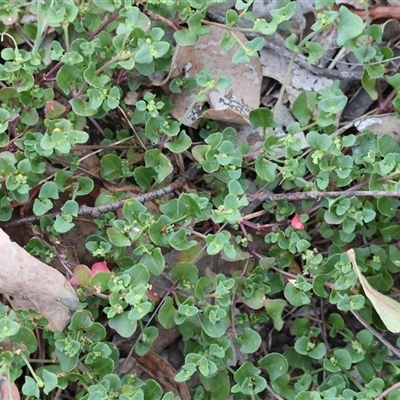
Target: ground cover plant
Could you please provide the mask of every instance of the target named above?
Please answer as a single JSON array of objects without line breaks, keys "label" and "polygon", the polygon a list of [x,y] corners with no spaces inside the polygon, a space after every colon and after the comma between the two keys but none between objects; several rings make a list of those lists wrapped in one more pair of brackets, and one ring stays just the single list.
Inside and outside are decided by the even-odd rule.
[{"label": "ground cover plant", "polygon": [[[400,146],[397,140],[397,114],[400,109],[400,74],[396,72],[398,24],[390,19],[397,11],[393,4],[373,7],[361,0],[353,7],[326,0],[304,9],[308,2],[274,1],[261,15],[256,1],[94,0],[36,1],[0,1],[1,58],[0,73],[0,240],[1,246],[0,265],[0,374],[4,386],[16,382],[22,397],[50,399],[256,399],[400,399],[400,350],[396,343],[400,325],[398,296],[399,248]],[[281,81],[267,69],[280,62],[286,62]],[[294,76],[307,77],[306,87],[295,83]],[[223,70],[213,70],[215,58]],[[28,254],[43,262],[38,264]]]}]

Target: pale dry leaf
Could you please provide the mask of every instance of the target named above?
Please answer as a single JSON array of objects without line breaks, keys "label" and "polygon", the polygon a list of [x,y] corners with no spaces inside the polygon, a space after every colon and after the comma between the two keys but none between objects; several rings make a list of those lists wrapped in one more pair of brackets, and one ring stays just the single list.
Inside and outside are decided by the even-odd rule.
[{"label": "pale dry leaf", "polygon": [[338,5],[344,4],[347,6],[351,6],[355,8],[360,10],[364,10],[365,8],[365,1],[359,0],[337,0],[334,2]]},{"label": "pale dry leaf", "polygon": [[[286,91],[289,97],[289,101],[292,103],[303,91],[317,91],[332,84],[333,80],[322,76],[317,76],[306,70],[295,63],[291,72],[291,76],[286,87]],[[260,58],[262,65],[263,75],[274,79],[281,83],[284,81],[285,75],[289,65],[289,60],[269,49],[263,48],[260,53]]]},{"label": "pale dry leaf", "polygon": [[364,290],[364,293],[371,302],[373,306],[388,330],[394,333],[400,333],[400,303],[387,296],[382,294],[373,288],[362,274],[356,262],[355,253],[353,249],[350,249],[346,252],[356,273],[360,283]]},{"label": "pale dry leaf", "polygon": [[366,130],[371,131],[378,136],[385,134],[392,136],[397,142],[400,142],[399,127],[399,121],[396,114],[392,113],[390,114],[380,115],[363,117],[358,119],[354,122],[354,126],[360,133]]},{"label": "pale dry leaf", "polygon": [[79,303],[76,293],[69,283],[60,272],[37,259],[32,256],[17,244],[11,241],[8,235],[0,228],[0,293],[8,296],[12,306],[15,310],[26,310],[30,309],[45,317],[49,321],[48,328],[54,331],[62,330],[66,327],[70,320],[71,312],[76,310]]},{"label": "pale dry leaf", "polygon": [[[232,84],[228,89],[213,89],[208,92],[205,100],[209,106],[209,110],[203,111],[200,102],[193,109],[184,123],[189,126],[197,127],[201,118],[205,118],[233,123],[250,125],[248,115],[251,110],[259,107],[262,78],[261,64],[258,58],[252,56],[249,63],[232,64],[232,57],[238,49],[237,45],[229,52],[223,51],[220,47],[220,42],[226,30],[215,26],[209,26],[212,31],[212,35],[201,36],[195,45],[183,47],[177,46],[174,54],[173,63],[168,79],[179,77],[183,72],[187,76],[196,77],[201,70],[205,69],[213,73],[215,79],[225,76],[231,78]],[[173,95],[174,109],[170,112],[178,121],[182,118],[194,99],[194,94],[190,95],[185,91],[181,93]],[[238,31],[235,33],[243,43],[247,42],[245,36]]]}]

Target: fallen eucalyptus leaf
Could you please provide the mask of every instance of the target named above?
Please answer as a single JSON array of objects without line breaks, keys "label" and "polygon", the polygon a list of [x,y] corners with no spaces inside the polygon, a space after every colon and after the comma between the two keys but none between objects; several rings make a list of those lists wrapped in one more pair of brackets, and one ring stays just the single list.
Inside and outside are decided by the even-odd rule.
[{"label": "fallen eucalyptus leaf", "polygon": [[373,288],[362,274],[356,262],[354,249],[350,249],[346,252],[352,264],[360,283],[364,290],[365,294],[371,302],[382,321],[390,332],[396,333],[400,333],[400,303],[387,296],[382,294]]},{"label": "fallen eucalyptus leaf", "polygon": [[16,310],[26,310],[30,309],[44,316],[48,321],[48,329],[55,331],[62,330],[66,327],[70,320],[71,312],[76,310],[79,301],[74,290],[66,279],[60,272],[37,259],[32,256],[15,242],[11,242],[9,237],[4,231],[0,229],[0,292],[8,296],[12,307]]}]

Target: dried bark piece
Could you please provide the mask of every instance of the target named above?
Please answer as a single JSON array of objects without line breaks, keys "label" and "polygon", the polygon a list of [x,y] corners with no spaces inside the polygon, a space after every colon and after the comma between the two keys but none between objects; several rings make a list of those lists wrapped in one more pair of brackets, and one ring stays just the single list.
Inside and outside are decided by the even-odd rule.
[{"label": "dried bark piece", "polygon": [[70,284],[60,272],[37,259],[32,256],[17,244],[11,241],[8,235],[0,228],[0,292],[9,297],[12,307],[16,310],[26,310],[31,309],[49,320],[48,328],[53,331],[63,330],[70,321],[71,312],[76,310],[79,303],[76,293]]}]

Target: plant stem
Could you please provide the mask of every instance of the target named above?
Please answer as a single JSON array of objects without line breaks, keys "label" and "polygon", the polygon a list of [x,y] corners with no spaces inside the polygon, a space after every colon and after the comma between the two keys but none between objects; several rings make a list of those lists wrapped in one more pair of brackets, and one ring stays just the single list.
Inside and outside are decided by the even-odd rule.
[{"label": "plant stem", "polygon": [[287,69],[282,85],[277,102],[275,105],[274,116],[275,120],[276,119],[279,112],[280,106],[281,106],[283,101],[283,97],[291,75],[295,59],[297,55],[296,53],[292,53]]},{"label": "plant stem", "polygon": [[31,373],[36,382],[39,384],[39,383],[43,381],[37,376],[30,363],[26,356],[24,354],[22,350],[21,350],[19,354],[24,361],[26,365]]},{"label": "plant stem", "polygon": [[[41,0],[37,0],[36,5],[37,3],[37,28],[36,37],[33,49],[32,50],[32,58],[34,58],[38,52],[42,37],[43,34],[47,24],[47,20],[46,22],[42,22],[42,7]],[[50,7],[53,7],[53,0],[50,5]]]}]

